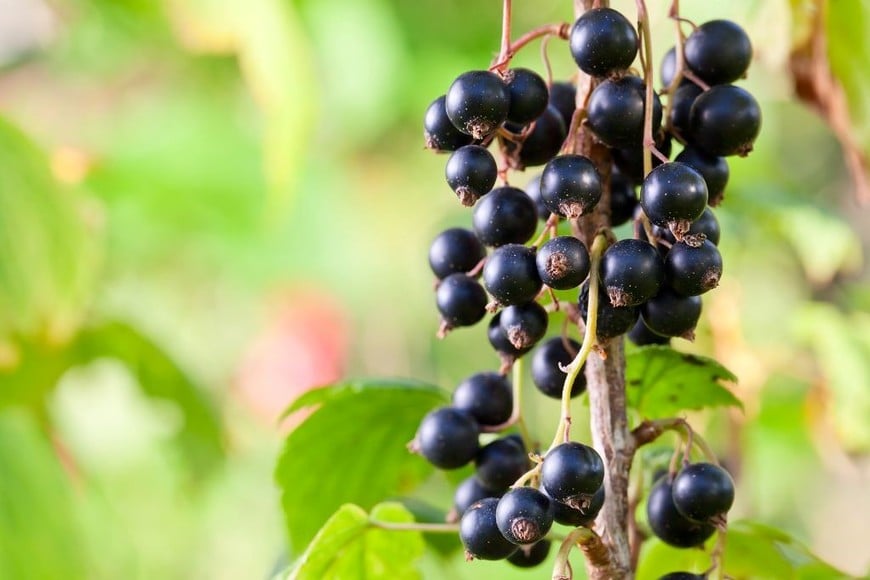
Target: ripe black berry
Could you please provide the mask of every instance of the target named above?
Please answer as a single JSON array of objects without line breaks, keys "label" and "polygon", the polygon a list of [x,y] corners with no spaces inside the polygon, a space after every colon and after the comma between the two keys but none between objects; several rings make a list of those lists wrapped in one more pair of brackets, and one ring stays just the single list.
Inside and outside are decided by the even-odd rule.
[{"label": "ripe black berry", "polygon": [[536,259],[538,272],[543,283],[552,288],[560,290],[565,290],[578,287],[588,275],[590,264],[589,254],[584,244],[578,239],[572,236],[558,236],[548,241],[539,248]]},{"label": "ripe black berry", "polygon": [[510,101],[507,119],[513,123],[524,124],[531,122],[540,116],[547,107],[549,99],[549,92],[546,84],[542,77],[533,71],[525,68],[517,68],[506,71],[505,78],[509,93]]},{"label": "ripe black berry", "polygon": [[452,399],[453,407],[466,412],[473,416],[479,425],[490,426],[500,425],[510,418],[513,406],[511,386],[507,378],[497,373],[491,372],[481,372],[468,377],[458,385],[453,394]]},{"label": "ripe black berry", "polygon": [[596,8],[587,11],[580,16],[571,29],[569,40],[571,53],[579,68],[584,72],[593,76],[606,76],[613,72],[626,69],[631,65],[637,54],[638,38],[634,28],[625,16],[612,8]]},{"label": "ripe black berry", "polygon": [[450,228],[440,233],[433,241],[429,250],[429,262],[431,270],[439,280],[455,273],[466,273],[473,269],[486,255],[485,248],[478,238],[469,230],[461,228]]},{"label": "ripe black berry", "polygon": [[[537,349],[532,357],[531,372],[533,381],[538,390],[550,398],[561,399],[566,373],[562,371],[559,365],[568,365],[580,350],[580,344],[572,339],[566,339],[572,350],[567,349],[562,337],[553,337],[543,342]],[[571,389],[571,398],[575,397],[586,390],[586,379],[582,369],[573,382]]]},{"label": "ripe black berry", "polygon": [[500,324],[501,312],[498,312],[490,321],[487,332],[488,339],[491,345],[502,357],[517,358],[529,351],[531,347],[523,349],[518,349],[512,345],[508,338],[506,333]]},{"label": "ripe black berry", "polygon": [[540,193],[541,174],[537,174],[530,179],[525,189],[526,194],[532,199],[535,204],[539,218],[545,222],[550,218],[551,213],[544,203]]},{"label": "ripe black berry", "polygon": [[537,210],[532,200],[521,190],[516,188],[505,186],[493,190],[479,201],[474,209],[472,220],[474,230],[478,237],[485,245],[496,247],[511,243],[523,244],[534,235],[537,225]]},{"label": "ripe black berry", "polygon": [[602,190],[600,177],[592,161],[581,155],[563,155],[554,158],[546,165],[541,178],[541,195],[545,204],[551,212],[571,218],[576,218],[589,212],[598,202],[601,196]]},{"label": "ripe black berry", "polygon": [[668,120],[671,133],[682,143],[687,143],[691,134],[690,129],[690,114],[692,106],[697,98],[705,91],[693,83],[688,83],[682,85],[675,91],[672,104],[670,108]]},{"label": "ripe black berry", "polygon": [[694,147],[688,146],[676,157],[674,161],[685,163],[700,173],[704,179],[708,189],[708,205],[716,207],[722,201],[730,173],[728,163],[724,158],[709,155]]},{"label": "ripe black berry", "polygon": [[605,489],[603,484],[592,496],[590,501],[586,505],[581,508],[574,508],[564,503],[552,499],[554,506],[554,517],[555,521],[561,524],[576,527],[580,526],[589,527],[598,515],[604,504],[605,498]]},{"label": "ripe black berry", "polygon": [[628,332],[627,336],[636,346],[655,345],[666,345],[670,344],[670,338],[659,335],[653,332],[643,323],[642,319],[638,319],[633,328]]},{"label": "ripe black berry", "polygon": [[708,463],[695,463],[684,468],[678,473],[673,482],[672,491],[673,500],[677,510],[688,519],[699,522],[709,522],[726,514],[733,504],[734,498],[734,483],[729,473],[721,467]]},{"label": "ripe black berry", "polygon": [[672,486],[667,477],[663,477],[654,485],[649,494],[647,506],[647,514],[649,525],[656,536],[666,543],[675,547],[684,548],[699,546],[705,542],[715,531],[715,527],[706,524],[693,522],[682,516],[676,508],[672,496]]},{"label": "ripe black berry", "polygon": [[[644,124],[645,96],[644,80],[636,76],[628,75],[617,79],[608,79],[597,86],[591,94],[588,106],[587,121],[590,128],[601,141],[610,147],[621,148],[628,148],[642,143]],[[658,96],[654,94],[653,124],[652,125],[653,133],[657,132],[662,120],[662,108]]]},{"label": "ripe black berry", "polygon": [[633,218],[638,202],[634,187],[630,181],[618,171],[611,174],[610,206],[611,212],[611,226],[616,227],[625,223]]},{"label": "ripe black berry", "polygon": [[488,498],[477,502],[468,508],[464,513],[460,521],[460,538],[465,548],[467,556],[483,560],[502,560],[516,551],[517,546],[510,542],[500,533],[496,518],[496,511],[500,500],[495,498]]},{"label": "ripe black berry", "polygon": [[461,517],[470,506],[479,501],[488,498],[496,498],[502,495],[487,489],[479,482],[475,476],[470,476],[464,480],[458,485],[454,494],[454,509],[457,515]]},{"label": "ripe black berry", "polygon": [[523,304],[534,299],[543,287],[537,269],[535,255],[535,251],[531,248],[517,244],[509,244],[495,249],[485,263],[483,270],[483,281],[486,288],[496,301],[503,305]]},{"label": "ripe black berry", "polygon": [[619,307],[640,305],[657,293],[664,279],[664,264],[658,252],[649,242],[635,239],[624,239],[613,244],[603,254],[600,267],[601,283],[612,306]]},{"label": "ripe black berry", "polygon": [[539,491],[530,487],[522,487],[512,489],[499,499],[496,511],[496,520],[499,530],[505,538],[513,544],[524,545],[535,543],[546,535],[553,523],[554,509],[552,503],[549,498]]},{"label": "ripe black berry", "polygon": [[471,71],[462,74],[454,80],[446,94],[445,108],[448,116],[454,126],[462,132],[470,135],[476,139],[481,139],[493,132],[506,120],[510,103],[509,91],[505,83],[497,74],[487,71]]},{"label": "ripe black berry", "polygon": [[684,54],[687,65],[697,76],[709,84],[715,85],[733,82],[742,77],[746,73],[752,57],[752,48],[748,35],[738,24],[727,20],[712,20],[699,25],[687,38],[684,47]]},{"label": "ripe black berry", "polygon": [[751,94],[743,89],[732,85],[719,85],[711,88],[696,99],[690,111],[690,141],[711,155],[722,156],[738,155],[745,156],[752,150],[753,144],[760,130],[761,122],[761,111],[757,102]]},{"label": "ripe black berry", "polygon": [[515,552],[507,558],[508,562],[520,568],[531,568],[539,565],[547,559],[551,548],[551,544],[550,540],[544,539],[530,546],[522,546]]},{"label": "ripe black berry", "polygon": [[521,170],[527,167],[542,165],[557,155],[567,134],[567,128],[559,112],[550,105],[534,122],[529,131],[519,144],[517,141],[523,127],[510,127],[517,135],[517,139],[502,141],[506,151],[510,156],[512,167]]},{"label": "ripe black berry", "polygon": [[[621,174],[636,183],[642,182],[645,176],[644,169],[644,147],[639,143],[631,147],[611,150],[614,164]],[[669,158],[672,150],[672,142],[670,134],[664,131],[659,131],[655,138],[656,147],[660,153]],[[651,158],[653,168],[657,167],[664,162],[654,154]]]},{"label": "ripe black berry", "polygon": [[447,115],[445,107],[445,98],[443,94],[430,104],[426,111],[424,119],[424,135],[426,147],[438,151],[453,151],[472,142],[473,138],[469,135],[461,132],[453,125]]},{"label": "ripe black berry", "polygon": [[684,296],[677,293],[665,285],[657,295],[641,306],[641,319],[648,329],[657,334],[670,337],[681,337],[690,340],[694,339],[694,330],[700,316],[702,308],[702,302],[700,296]]},{"label": "ripe black berry", "polygon": [[480,449],[475,459],[476,471],[476,477],[485,488],[498,491],[506,490],[531,467],[528,455],[522,444],[517,442],[515,438],[508,437],[495,440]]},{"label": "ripe black berry", "polygon": [[592,496],[602,486],[604,478],[604,464],[598,453],[592,448],[578,442],[571,441],[556,446],[545,456],[541,471],[541,484],[550,497],[575,509],[586,509],[591,503]]},{"label": "ripe black berry", "polygon": [[[683,237],[687,239],[697,239],[703,234],[705,239],[717,246],[720,239],[721,231],[718,220],[711,209],[707,207],[699,218],[693,222],[687,233]],[[677,242],[669,229],[654,226],[653,229],[656,235],[672,244]]]},{"label": "ripe black berry", "polygon": [[431,464],[442,469],[453,469],[461,467],[476,457],[479,446],[478,442],[479,426],[470,414],[450,407],[444,407],[434,410],[425,416],[421,423],[415,438],[415,445],[419,451]]},{"label": "ripe black berry", "polygon": [[688,296],[694,296],[702,294],[717,287],[722,274],[722,258],[716,246],[706,239],[700,246],[694,247],[682,242],[674,244],[665,258],[665,270],[667,283],[675,290],[681,294]]},{"label": "ripe black berry", "polygon": [[[676,75],[677,63],[676,47],[671,47],[665,54],[660,65],[660,75],[662,87],[666,89],[670,87]],[[684,77],[680,81],[680,86],[692,83]]]},{"label": "ripe black berry", "polygon": [[512,345],[518,349],[525,349],[534,346],[546,333],[549,317],[543,306],[536,302],[532,301],[523,304],[507,306],[502,312],[500,323]]},{"label": "ripe black berry", "polygon": [[447,182],[464,206],[472,206],[482,196],[489,192],[495,183],[498,171],[496,163],[491,153],[484,147],[477,145],[466,145],[452,153],[446,165],[445,172]]},{"label": "ripe black berry", "polygon": [[576,89],[573,84],[566,82],[554,82],[549,89],[549,105],[558,111],[563,121],[566,128],[570,127],[571,120],[576,107]]},{"label": "ripe black berry", "polygon": [[[600,339],[612,338],[623,334],[633,327],[638,318],[638,312],[636,307],[615,307],[611,305],[607,295],[599,290],[597,317],[596,335]],[[578,304],[582,317],[587,320],[589,285],[587,281],[582,285]]]},{"label": "ripe black berry", "polygon": [[701,216],[707,204],[707,186],[700,173],[683,163],[671,162],[660,166],[651,171],[642,184],[640,199],[641,207],[654,225],[670,228],[679,240],[687,232],[692,222]]},{"label": "ripe black berry", "polygon": [[458,273],[449,275],[441,281],[436,291],[436,304],[445,324],[450,328],[474,325],[483,318],[486,312],[487,297],[485,292],[479,283],[465,274]]}]

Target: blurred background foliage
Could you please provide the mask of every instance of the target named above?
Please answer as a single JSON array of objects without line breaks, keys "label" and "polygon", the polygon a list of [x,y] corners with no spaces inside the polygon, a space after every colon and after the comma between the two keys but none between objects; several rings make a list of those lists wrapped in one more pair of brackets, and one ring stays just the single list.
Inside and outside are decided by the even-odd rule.
[{"label": "blurred background foliage", "polygon": [[[429,242],[442,227],[469,223],[441,179],[443,159],[422,150],[421,113],[459,72],[487,64],[498,46],[501,7],[493,0],[3,0],[0,12],[0,433],[0,578],[261,578],[305,546],[289,546],[272,471],[287,424],[277,427],[277,416],[300,392],[345,376],[402,376],[423,379],[449,389],[471,372],[497,367],[481,326],[435,342],[436,318],[425,257]],[[691,418],[714,442],[739,480],[737,514],[785,528],[828,560],[855,574],[868,570],[870,527],[870,281],[865,257],[870,247],[870,212],[856,203],[839,144],[816,114],[794,102],[788,71],[789,52],[805,35],[814,2],[745,0],[723,3],[683,0],[683,15],[697,21],[724,16],[746,24],[757,52],[747,85],[762,101],[766,125],[751,157],[735,161],[721,217],[726,268],[722,288],[705,298],[706,312],[695,343],[680,342],[679,349],[714,356],[737,375],[744,412],[712,411]],[[830,2],[828,24],[831,68],[847,93],[855,141],[870,152],[870,6],[866,0]],[[572,18],[570,2],[515,2],[515,31]],[[427,577],[506,576],[501,565],[463,568],[456,553],[445,563],[429,553],[424,560]],[[664,1],[652,1],[654,53],[661,56],[673,42]],[[416,495],[443,509],[449,507],[450,488],[436,475]],[[548,433],[556,405],[530,397],[533,430]],[[556,78],[569,78],[573,67],[564,45],[554,40],[549,48]],[[543,72],[539,53],[533,46],[514,61]],[[613,2],[627,14],[635,13],[631,2]]]}]

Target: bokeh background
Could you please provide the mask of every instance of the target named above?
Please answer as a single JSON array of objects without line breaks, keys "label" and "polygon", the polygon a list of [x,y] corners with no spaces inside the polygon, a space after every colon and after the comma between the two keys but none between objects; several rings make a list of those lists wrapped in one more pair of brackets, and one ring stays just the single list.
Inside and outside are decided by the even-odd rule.
[{"label": "bokeh background", "polygon": [[[282,409],[306,388],[353,376],[411,376],[450,388],[470,373],[498,366],[481,326],[435,341],[437,323],[426,256],[429,242],[443,227],[470,223],[442,179],[444,159],[422,149],[422,113],[460,71],[486,66],[499,46],[500,2],[489,0],[0,0],[0,578],[264,578],[288,555],[274,469],[282,437],[293,424],[277,422]],[[816,114],[794,102],[787,62],[808,2],[685,0],[682,14],[697,21],[723,16],[745,24],[757,51],[746,85],[761,100],[764,130],[751,157],[732,161],[732,179],[720,211],[725,274],[721,288],[705,298],[705,315],[694,344],[679,340],[680,349],[714,356],[738,375],[745,413],[716,412],[692,417],[739,476],[738,514],[785,528],[842,569],[860,575],[870,564],[870,286],[865,257],[870,247],[870,212],[856,203],[839,144]],[[868,2],[843,1],[830,26],[838,35],[830,55],[850,93],[856,139],[870,147]],[[515,30],[571,19],[571,2],[515,2]],[[674,43],[664,1],[652,1],[653,43],[657,58]],[[573,68],[566,46],[556,39],[549,50],[556,79],[569,78]],[[556,406],[532,398],[532,429],[549,433]],[[437,478],[425,488],[429,500],[447,508],[450,490]],[[537,43],[514,61],[544,72]],[[471,573],[454,564],[449,577]],[[634,3],[613,2],[629,15]]]}]

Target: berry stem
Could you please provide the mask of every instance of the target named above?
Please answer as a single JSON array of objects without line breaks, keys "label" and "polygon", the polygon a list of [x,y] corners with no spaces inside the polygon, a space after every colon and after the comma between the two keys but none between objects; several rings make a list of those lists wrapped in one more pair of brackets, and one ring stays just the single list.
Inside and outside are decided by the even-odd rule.
[{"label": "berry stem", "polygon": [[524,363],[522,358],[517,358],[512,365],[512,398],[513,404],[511,416],[504,422],[498,425],[489,426],[485,426],[480,429],[484,432],[500,432],[516,424],[526,449],[532,449],[533,442],[522,414],[522,391],[523,393],[522,381],[524,374],[523,367]]},{"label": "berry stem", "polygon": [[500,71],[509,64],[512,55],[510,49],[512,10],[512,0],[503,0],[503,11],[501,44],[497,67]]},{"label": "berry stem", "polygon": [[554,23],[537,27],[525,33],[514,42],[510,42],[511,28],[511,0],[504,0],[501,47],[500,52],[494,64],[490,66],[490,71],[500,72],[506,69],[517,52],[538,38],[556,36],[563,39],[568,39],[570,28],[569,23]]},{"label": "berry stem", "polygon": [[681,435],[686,443],[697,448],[710,464],[719,465],[717,456],[707,443],[691,426],[684,418],[668,418],[651,421],[645,421],[635,428],[632,432],[636,448],[653,441],[666,431],[672,431]]},{"label": "berry stem", "polygon": [[428,523],[410,522],[406,523],[388,522],[375,519],[369,519],[368,524],[373,527],[391,531],[416,531],[430,533],[448,533],[455,534],[459,532],[459,525],[446,523]]},{"label": "berry stem", "polygon": [[652,169],[652,150],[655,146],[652,127],[654,91],[652,69],[652,44],[649,21],[645,0],[636,0],[638,19],[638,26],[642,43],[641,59],[643,66],[643,75],[645,83],[645,96],[643,140],[643,172],[646,176]]}]

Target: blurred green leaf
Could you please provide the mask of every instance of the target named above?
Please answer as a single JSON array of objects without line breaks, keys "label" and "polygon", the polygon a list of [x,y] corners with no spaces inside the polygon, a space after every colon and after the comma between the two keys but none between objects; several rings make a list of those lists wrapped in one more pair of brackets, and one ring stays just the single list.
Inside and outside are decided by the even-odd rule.
[{"label": "blurred green leaf", "polygon": [[827,10],[826,31],[828,46],[828,58],[832,72],[844,89],[848,100],[850,121],[856,140],[862,147],[866,155],[870,150],[870,77],[867,73],[870,68],[870,41],[867,34],[867,26],[870,21],[870,3],[866,0],[840,0],[826,3]]},{"label": "blurred green leaf", "polygon": [[[414,564],[423,555],[424,545],[420,532],[397,532],[380,529],[370,525],[368,515],[360,507],[346,503],[326,522],[286,577],[289,580],[372,580],[381,579],[400,580],[421,578]],[[371,519],[376,521],[406,523],[414,521],[412,515],[399,503],[382,503],[372,508]]]},{"label": "blurred green leaf", "polygon": [[7,410],[0,412],[0,515],[0,578],[23,580],[40,580],[49,578],[84,579],[89,577],[74,509],[69,476],[64,473],[50,444],[33,420],[21,412]]},{"label": "blurred green leaf", "polygon": [[293,406],[297,408],[322,402],[321,406],[289,434],[276,468],[275,476],[282,493],[282,503],[291,546],[297,552],[307,543],[322,524],[340,505],[350,502],[369,507],[388,496],[406,493],[422,481],[432,471],[427,462],[407,450],[404,444],[412,439],[423,416],[434,407],[447,401],[447,396],[442,390],[412,382],[404,386],[394,381],[368,381],[330,387],[303,396],[303,404]]},{"label": "blurred green leaf", "polygon": [[628,403],[644,418],[651,419],[673,416],[684,410],[695,410],[719,406],[743,406],[729,390],[722,386],[721,381],[736,382],[737,378],[731,372],[714,360],[706,357],[681,353],[668,347],[658,346],[648,346],[626,354],[626,382]]}]

